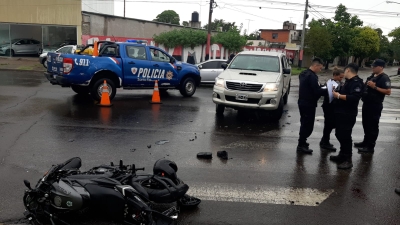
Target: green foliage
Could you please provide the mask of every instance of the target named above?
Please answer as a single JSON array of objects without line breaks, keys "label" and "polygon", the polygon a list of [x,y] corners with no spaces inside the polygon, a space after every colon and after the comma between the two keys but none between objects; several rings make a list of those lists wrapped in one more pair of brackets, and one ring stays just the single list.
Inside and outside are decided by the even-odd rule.
[{"label": "green foliage", "polygon": [[355,57],[357,57],[361,59],[361,60],[378,52],[379,50],[380,40],[379,35],[377,31],[369,27],[365,27],[361,28],[354,28],[356,34],[353,38],[351,44],[351,51]]},{"label": "green foliage", "polygon": [[310,28],[309,30],[306,34],[305,40],[306,52],[310,53],[314,56],[320,57],[321,58],[325,60],[330,60],[332,57],[333,46],[332,45],[333,38],[330,32],[329,31],[329,27],[325,25],[322,23],[318,23],[318,22],[314,20],[309,24]]},{"label": "green foliage", "polygon": [[245,34],[246,39],[249,40],[259,40],[260,36],[260,34],[259,30],[256,30],[254,31],[248,35]]},{"label": "green foliage", "polygon": [[[231,23],[232,22],[227,22],[222,19],[214,19],[213,23],[212,21],[211,24],[211,30],[214,31],[220,31],[219,28],[220,27],[222,28],[222,32],[226,32],[233,29],[234,30],[238,29],[237,28],[237,25],[236,27],[235,22]],[[208,28],[208,24],[202,27],[207,30]]]},{"label": "green foliage", "polygon": [[183,21],[182,24],[182,26],[188,27],[189,26],[189,22],[185,21]]},{"label": "green foliage", "polygon": [[400,27],[398,27],[394,29],[388,34],[388,36],[393,38],[391,43],[390,45],[393,52],[393,57],[397,59],[397,61],[400,57]]},{"label": "green foliage", "polygon": [[180,19],[178,14],[173,10],[166,10],[164,11],[158,15],[157,16],[155,20],[154,18],[154,21],[166,23],[177,24],[175,25],[180,25]]},{"label": "green foliage", "polygon": [[164,32],[158,35],[154,36],[154,41],[159,44],[163,44],[165,47],[169,48],[178,47],[176,46],[189,47],[193,48],[196,46],[206,44],[207,40],[207,33],[206,31],[198,30],[188,28],[185,28],[181,29],[176,29],[168,32]]},{"label": "green foliage", "polygon": [[221,44],[222,44],[222,46],[230,51],[236,51],[238,52],[242,50],[245,45],[246,47],[247,40],[245,36],[240,35],[240,31],[236,30],[230,30],[226,32],[221,32],[216,35],[215,38],[215,42]]}]

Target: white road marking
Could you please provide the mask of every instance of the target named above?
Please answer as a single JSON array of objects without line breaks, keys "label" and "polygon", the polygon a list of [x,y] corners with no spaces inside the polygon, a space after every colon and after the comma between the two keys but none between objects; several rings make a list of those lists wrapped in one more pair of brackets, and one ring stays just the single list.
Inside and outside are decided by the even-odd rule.
[{"label": "white road marking", "polygon": [[[386,118],[381,117],[380,122],[381,123],[387,123],[396,124],[400,124],[400,120],[396,120],[398,119],[396,117]],[[324,116],[318,116],[314,118],[317,120],[324,120]],[[362,118],[361,117],[357,117],[356,120],[358,122],[362,122]]]},{"label": "white road marking", "polygon": [[[385,108],[384,108],[383,111],[387,111],[400,112],[400,109]],[[362,107],[358,107],[358,108],[361,112],[362,108]]]},{"label": "white road marking", "polygon": [[231,202],[250,203],[271,204],[290,205],[313,206],[318,206],[331,195],[334,191],[333,189],[325,190],[321,190],[310,188],[271,187],[262,185],[248,185],[238,184],[216,183],[190,183],[188,194],[199,198],[203,200]]}]

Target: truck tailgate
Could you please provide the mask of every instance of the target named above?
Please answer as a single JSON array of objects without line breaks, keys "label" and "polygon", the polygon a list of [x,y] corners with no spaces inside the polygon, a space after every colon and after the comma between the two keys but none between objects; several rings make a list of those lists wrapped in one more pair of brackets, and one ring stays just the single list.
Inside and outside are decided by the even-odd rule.
[{"label": "truck tailgate", "polygon": [[63,58],[61,54],[59,53],[48,53],[47,60],[48,65],[47,70],[49,73],[54,74],[62,75],[63,73]]}]

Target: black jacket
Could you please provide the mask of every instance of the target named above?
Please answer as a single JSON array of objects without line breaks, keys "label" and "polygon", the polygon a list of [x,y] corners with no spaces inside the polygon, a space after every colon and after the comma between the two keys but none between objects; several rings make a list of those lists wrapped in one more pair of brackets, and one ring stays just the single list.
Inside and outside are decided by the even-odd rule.
[{"label": "black jacket", "polygon": [[344,95],[346,95],[346,100],[334,99],[333,104],[334,102],[335,113],[339,113],[344,114],[357,116],[358,112],[358,108],[359,100],[360,100],[362,96],[363,85],[363,80],[357,76],[354,77],[350,79],[346,79],[345,83],[339,86],[336,90],[339,94]]},{"label": "black jacket", "polygon": [[367,78],[365,85],[364,89],[365,91],[362,100],[365,103],[367,103],[382,104],[384,100],[385,96],[386,95],[382,93],[376,90],[375,90],[368,86],[366,84],[369,80],[375,82],[377,87],[384,89],[391,89],[391,81],[388,75],[384,73],[381,74],[375,77],[374,74],[373,74]]},{"label": "black jacket", "polygon": [[308,69],[304,71],[299,75],[299,97],[298,104],[300,105],[317,107],[317,103],[320,97],[328,95],[327,89],[322,89],[318,81],[318,77],[312,70]]}]

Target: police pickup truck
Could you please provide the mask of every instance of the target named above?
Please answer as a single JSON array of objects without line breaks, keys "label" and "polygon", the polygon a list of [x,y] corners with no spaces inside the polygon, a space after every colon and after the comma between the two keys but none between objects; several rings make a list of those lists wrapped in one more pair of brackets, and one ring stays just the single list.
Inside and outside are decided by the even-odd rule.
[{"label": "police pickup truck", "polygon": [[[100,100],[105,79],[108,86],[110,99],[113,99],[116,93],[116,88],[131,89],[153,89],[157,79],[161,93],[169,89],[178,89],[183,96],[188,97],[192,96],[195,92],[197,87],[200,83],[201,79],[199,70],[197,66],[186,63],[179,62],[163,50],[159,48],[138,43],[128,42],[121,42],[99,41],[97,44],[98,56],[84,55],[85,49],[75,54],[48,53],[47,61],[48,67],[45,76],[53,85],[59,85],[63,87],[71,87],[73,91],[79,94],[86,94],[90,93],[93,99]],[[92,47],[95,45],[89,45],[85,47]]]}]

